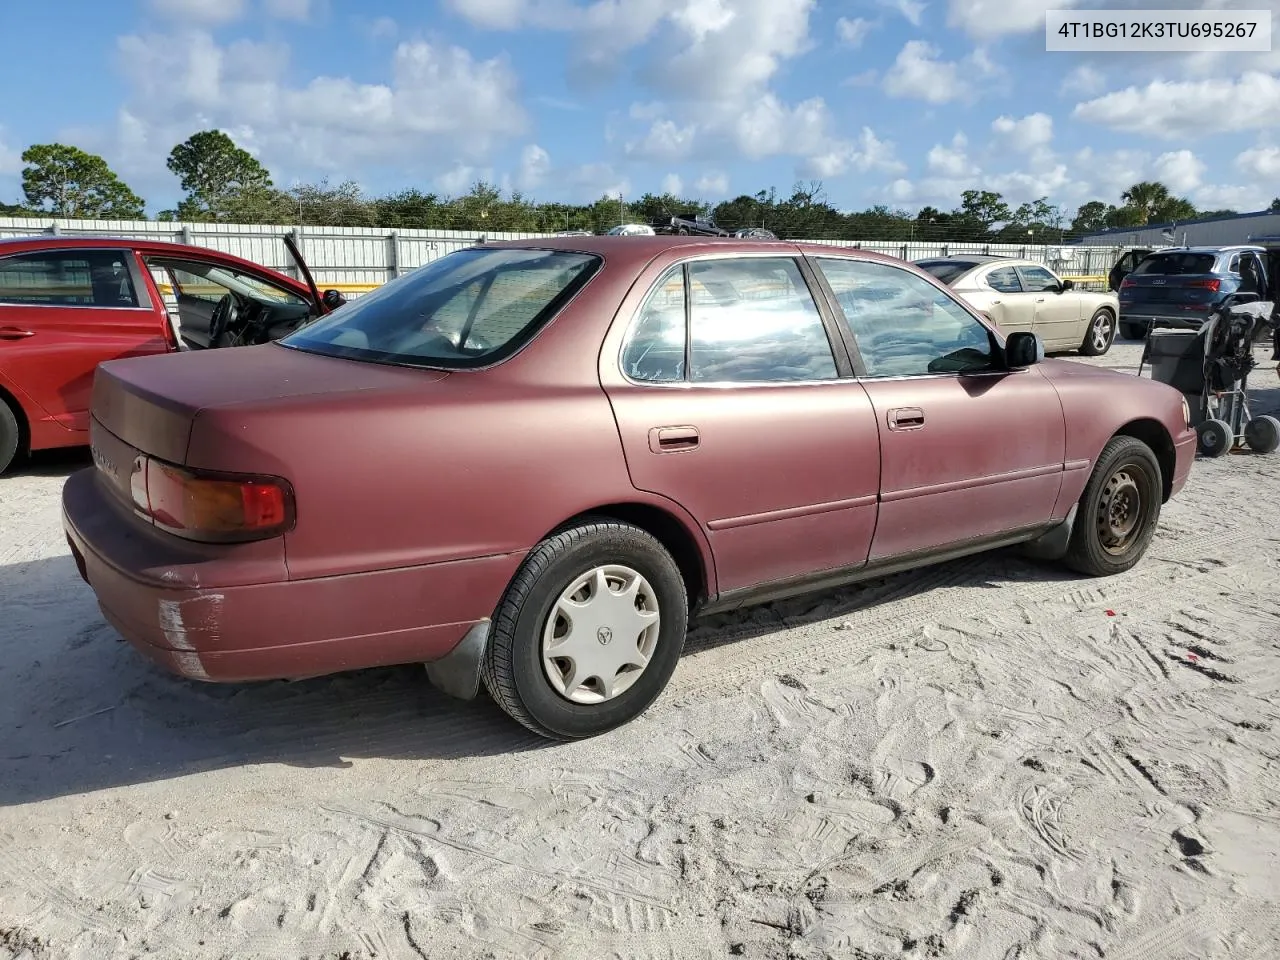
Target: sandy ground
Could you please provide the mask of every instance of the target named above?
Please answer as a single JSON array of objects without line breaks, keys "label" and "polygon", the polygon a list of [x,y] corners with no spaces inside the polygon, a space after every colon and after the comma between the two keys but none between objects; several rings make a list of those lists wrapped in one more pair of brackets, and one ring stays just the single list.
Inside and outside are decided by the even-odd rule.
[{"label": "sandy ground", "polygon": [[[151,669],[103,624],[68,555],[58,524],[58,490],[82,457],[44,459],[0,487],[0,958],[345,958],[534,957],[963,958],[975,960],[1273,958],[1280,949],[1280,459],[1242,454],[1197,464],[1186,492],[1166,508],[1152,550],[1135,572],[1104,582],[994,554],[716,620],[697,629],[667,694],[639,721],[593,742],[555,746],[525,735],[487,700],[461,705],[432,692],[419,668],[377,670],[314,681],[230,687],[183,682]],[[1280,385],[1270,363],[1257,375],[1259,407],[1280,409]],[[1100,363],[1133,369],[1138,348],[1121,343]]]}]

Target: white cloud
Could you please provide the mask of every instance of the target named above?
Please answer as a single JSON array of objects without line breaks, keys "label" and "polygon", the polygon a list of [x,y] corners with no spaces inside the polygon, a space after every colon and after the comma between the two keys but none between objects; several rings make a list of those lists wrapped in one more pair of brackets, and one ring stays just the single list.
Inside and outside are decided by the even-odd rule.
[{"label": "white cloud", "polygon": [[1249,148],[1239,154],[1235,161],[1237,168],[1255,178],[1274,181],[1280,180],[1280,147],[1270,146]]},{"label": "white cloud", "polygon": [[1273,183],[1265,186],[1253,185],[1212,185],[1199,188],[1193,196],[1198,208],[1206,210],[1219,209],[1229,209],[1241,212],[1252,212],[1266,209],[1277,193]]},{"label": "white cloud", "polygon": [[873,22],[861,17],[852,19],[840,17],[836,23],[837,35],[842,43],[852,47],[860,47],[874,26]]},{"label": "white cloud", "polygon": [[[948,0],[948,26],[960,28],[976,39],[993,39],[1007,35],[1026,33],[1036,30],[1044,31],[1046,10],[1065,9],[1081,5],[1079,0]],[[1107,3],[1095,1],[1095,7],[1105,7]]]},{"label": "white cloud", "polygon": [[1106,87],[1106,79],[1104,74],[1095,67],[1087,63],[1083,63],[1073,69],[1064,79],[1060,89],[1063,94],[1077,94],[1087,96],[1091,96],[1101,92]]},{"label": "white cloud", "polygon": [[894,144],[879,139],[870,128],[864,126],[856,140],[833,140],[824,150],[809,157],[801,168],[807,173],[820,178],[827,178],[840,176],[851,170],[863,173],[873,171],[891,173],[898,173],[906,170],[905,166],[896,158]]},{"label": "white cloud", "polygon": [[1166,185],[1173,192],[1180,195],[1188,193],[1201,185],[1207,168],[1206,164],[1187,148],[1162,154],[1156,158],[1153,167],[1155,178]]},{"label": "white cloud", "polygon": [[1192,81],[1152,81],[1144,87],[1131,86],[1076,105],[1073,114],[1076,118],[1122,130],[1132,135],[1146,135],[1169,139],[1200,137],[1213,133],[1234,132],[1276,126],[1280,108],[1280,77],[1252,71],[1234,79],[1221,78]]},{"label": "white cloud", "polygon": [[931,148],[926,159],[928,172],[942,178],[958,179],[975,175],[980,172],[968,154],[968,142],[963,133],[956,133],[949,147],[938,144]]},{"label": "white cloud", "polygon": [[445,160],[466,165],[484,161],[497,145],[523,133],[529,122],[518,101],[516,76],[504,58],[477,60],[463,48],[419,41],[399,43],[392,54],[385,83],[359,83],[347,77],[317,76],[301,87],[288,82],[289,49],[283,45],[237,41],[222,47],[207,32],[193,31],[178,34],[122,37],[118,42],[119,61],[131,92],[119,115],[115,138],[123,172],[139,172],[160,183],[164,160],[172,146],[200,128],[221,127],[247,149],[259,152],[265,163],[293,171],[347,173],[362,162],[383,163],[389,156],[429,170]]},{"label": "white cloud", "polygon": [[313,13],[311,0],[265,0],[265,10],[269,16],[279,19],[300,22],[304,22],[310,19]]},{"label": "white cloud", "polygon": [[393,18],[386,16],[381,16],[372,21],[368,26],[369,35],[375,39],[385,39],[394,37],[399,31],[399,25]]},{"label": "white cloud", "polygon": [[667,194],[678,197],[682,196],[684,187],[682,179],[678,174],[670,173],[663,178],[660,188],[663,194]]},{"label": "white cloud", "polygon": [[924,11],[927,5],[923,0],[879,0],[880,5],[894,10],[914,26],[918,27],[921,25]]},{"label": "white cloud", "polygon": [[149,8],[156,14],[173,19],[184,24],[202,24],[215,25],[228,23],[236,20],[243,16],[247,9],[247,0],[149,0]]},{"label": "white cloud", "polygon": [[733,21],[737,15],[736,11],[726,6],[723,0],[688,0],[688,4],[671,12],[671,20],[682,27],[693,39],[694,43],[701,43],[710,35],[725,30]]},{"label": "white cloud", "polygon": [[21,173],[23,166],[21,159],[21,151],[8,146],[6,141],[4,128],[0,126],[0,176],[15,176]]},{"label": "white cloud", "polygon": [[692,151],[697,131],[695,124],[680,126],[668,119],[658,119],[653,121],[643,139],[626,144],[626,153],[645,159],[664,161],[675,161],[687,158]]},{"label": "white cloud", "polygon": [[1014,149],[1024,152],[1033,152],[1049,145],[1053,137],[1053,120],[1048,114],[1037,112],[1016,120],[1008,115],[1001,115],[992,123],[991,127],[998,137]]},{"label": "white cloud", "polygon": [[533,190],[544,183],[551,169],[550,157],[547,151],[539,145],[529,144],[522,149],[520,166],[516,179],[517,186],[522,190]]},{"label": "white cloud", "polygon": [[481,169],[465,164],[455,164],[451,169],[436,177],[434,182],[440,191],[447,196],[463,194],[477,181],[491,181],[493,173],[492,169]]},{"label": "white cloud", "polygon": [[725,174],[717,172],[715,173],[706,173],[697,180],[694,185],[697,192],[703,196],[722,196],[727,194],[729,190],[729,181]]},{"label": "white cloud", "polygon": [[885,76],[882,85],[885,92],[891,97],[920,99],[930,103],[944,103],[964,98],[970,87],[962,77],[958,63],[940,60],[940,50],[928,41],[912,40],[906,43]]}]

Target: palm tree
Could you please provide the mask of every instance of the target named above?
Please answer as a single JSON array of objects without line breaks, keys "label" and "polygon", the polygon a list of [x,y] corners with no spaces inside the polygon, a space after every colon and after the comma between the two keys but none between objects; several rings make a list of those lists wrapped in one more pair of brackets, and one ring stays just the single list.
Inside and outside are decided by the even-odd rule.
[{"label": "palm tree", "polygon": [[1160,182],[1145,181],[1134,184],[1120,195],[1125,205],[1137,211],[1144,225],[1157,216],[1161,208],[1167,208],[1172,198],[1169,189]]}]

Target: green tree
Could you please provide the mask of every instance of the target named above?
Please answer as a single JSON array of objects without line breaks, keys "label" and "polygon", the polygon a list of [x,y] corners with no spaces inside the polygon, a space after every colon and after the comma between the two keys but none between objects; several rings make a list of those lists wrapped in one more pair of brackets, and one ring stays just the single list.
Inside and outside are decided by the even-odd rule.
[{"label": "green tree", "polygon": [[[245,193],[250,195],[249,209],[262,206],[273,186],[268,172],[257,159],[240,147],[224,132],[216,129],[198,132],[173,148],[167,160],[168,169],[178,176],[186,196],[176,211],[181,219],[197,220],[214,219],[241,219],[231,215],[239,195]],[[245,205],[242,200],[239,204],[243,213]]]},{"label": "green tree", "polygon": [[1106,218],[1109,207],[1104,201],[1094,200],[1081,205],[1072,220],[1070,229],[1073,233],[1084,234],[1097,232],[1106,228]]},{"label": "green tree", "polygon": [[22,171],[23,192],[31,210],[69,218],[110,219],[141,219],[144,215],[145,202],[132,191],[110,168],[103,158],[69,145],[56,143],[30,146],[20,157],[26,165]]}]

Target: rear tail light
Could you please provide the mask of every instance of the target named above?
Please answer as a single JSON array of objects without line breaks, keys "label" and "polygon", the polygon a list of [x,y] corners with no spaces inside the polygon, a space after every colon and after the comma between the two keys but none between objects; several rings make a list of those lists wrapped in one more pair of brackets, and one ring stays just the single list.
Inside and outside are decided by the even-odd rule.
[{"label": "rear tail light", "polygon": [[1135,281],[1129,278],[1125,278],[1120,284],[1120,288],[1123,289],[1132,287],[1136,285]]},{"label": "rear tail light", "polygon": [[295,517],[293,493],[288,483],[278,478],[192,471],[141,455],[134,462],[130,485],[131,498],[138,510],[158,527],[180,537],[203,542],[240,542],[265,539],[281,535],[292,527]]},{"label": "rear tail light", "polygon": [[1187,286],[1200,289],[1205,289],[1214,292],[1220,291],[1221,281],[1218,279],[1202,279],[1198,280],[1190,281]]}]

